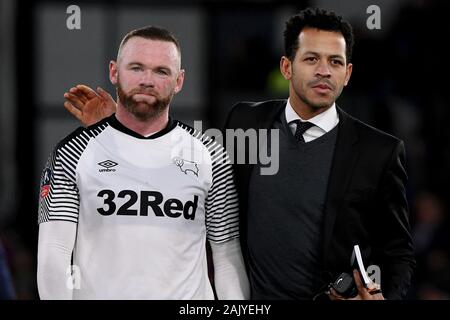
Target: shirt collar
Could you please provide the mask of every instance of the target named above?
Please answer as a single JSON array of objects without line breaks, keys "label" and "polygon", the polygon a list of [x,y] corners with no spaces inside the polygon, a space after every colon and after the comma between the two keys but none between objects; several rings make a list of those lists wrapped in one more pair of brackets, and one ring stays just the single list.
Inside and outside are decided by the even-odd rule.
[{"label": "shirt collar", "polygon": [[[307,121],[313,123],[313,124],[321,129],[326,132],[328,132],[334,128],[338,123],[339,119],[335,103],[325,111],[315,116]],[[299,119],[302,121],[306,121],[300,117],[295,111],[290,103],[290,99],[288,99],[285,111],[286,120],[288,124],[292,121]]]},{"label": "shirt collar", "polygon": [[173,120],[169,115],[169,120],[167,126],[163,129],[150,135],[144,136],[126,127],[117,119],[115,114],[114,114],[109,117],[108,117],[110,125],[114,128],[124,133],[139,139],[146,139],[150,140],[158,138],[164,135],[169,132],[177,126],[177,121]]}]

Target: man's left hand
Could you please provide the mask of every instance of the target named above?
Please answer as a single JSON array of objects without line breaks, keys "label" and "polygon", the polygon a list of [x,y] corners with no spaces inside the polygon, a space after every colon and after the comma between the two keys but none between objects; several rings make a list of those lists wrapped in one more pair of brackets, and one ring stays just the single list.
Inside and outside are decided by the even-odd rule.
[{"label": "man's left hand", "polygon": [[332,288],[331,288],[329,296],[331,300],[385,300],[380,288],[380,285],[373,282],[369,282],[368,288],[365,287],[363,283],[360,275],[358,271],[354,269],[353,273],[354,281],[355,281],[358,292],[357,296],[350,298],[345,298],[341,296]]}]

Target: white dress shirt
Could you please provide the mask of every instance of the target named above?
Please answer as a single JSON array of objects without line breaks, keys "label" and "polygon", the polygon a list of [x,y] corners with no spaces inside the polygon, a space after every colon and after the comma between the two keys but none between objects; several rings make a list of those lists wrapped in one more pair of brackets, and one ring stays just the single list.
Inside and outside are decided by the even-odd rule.
[{"label": "white dress shirt", "polygon": [[315,125],[305,131],[303,135],[305,142],[309,142],[315,139],[320,137],[326,133],[330,131],[339,123],[339,119],[335,103],[331,107],[325,111],[319,114],[308,120],[302,119],[295,111],[290,103],[290,99],[288,99],[285,111],[286,120],[293,134],[295,134],[296,129],[297,125],[291,122],[298,119],[303,122],[308,121]]}]

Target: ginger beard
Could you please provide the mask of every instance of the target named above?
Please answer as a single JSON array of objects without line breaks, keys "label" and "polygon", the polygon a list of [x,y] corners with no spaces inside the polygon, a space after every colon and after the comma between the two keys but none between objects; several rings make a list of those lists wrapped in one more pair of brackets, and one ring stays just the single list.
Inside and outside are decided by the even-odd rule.
[{"label": "ginger beard", "polygon": [[[167,97],[161,98],[159,96],[152,88],[146,87],[140,87],[132,89],[130,92],[126,93],[122,88],[119,77],[118,76],[117,88],[117,92],[118,98],[122,105],[132,114],[140,121],[145,121],[156,118],[160,115],[167,109],[174,94],[174,88],[171,92]],[[137,102],[133,96],[139,94],[151,95],[153,102],[143,101],[140,98]]]}]

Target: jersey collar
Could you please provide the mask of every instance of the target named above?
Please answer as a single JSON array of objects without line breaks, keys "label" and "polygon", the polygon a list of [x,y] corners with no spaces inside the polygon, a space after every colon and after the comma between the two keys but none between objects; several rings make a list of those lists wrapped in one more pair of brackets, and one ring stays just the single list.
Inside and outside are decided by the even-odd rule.
[{"label": "jersey collar", "polygon": [[128,135],[130,135],[136,138],[141,139],[155,139],[160,137],[164,135],[169,132],[176,127],[176,121],[174,121],[169,115],[169,120],[167,126],[163,129],[147,137],[140,134],[126,127],[116,119],[115,113],[108,118],[108,120],[109,124],[114,128]]}]

